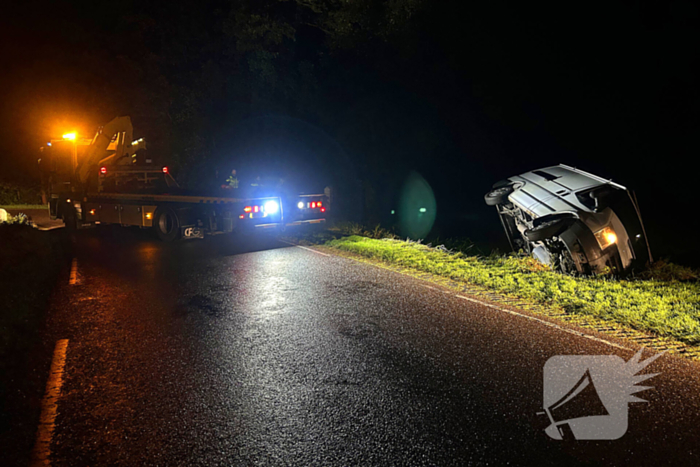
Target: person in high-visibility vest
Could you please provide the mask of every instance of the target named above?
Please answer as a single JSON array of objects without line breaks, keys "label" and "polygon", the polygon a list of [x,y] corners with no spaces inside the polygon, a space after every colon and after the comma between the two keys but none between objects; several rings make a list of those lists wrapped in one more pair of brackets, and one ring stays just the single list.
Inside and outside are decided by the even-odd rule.
[{"label": "person in high-visibility vest", "polygon": [[237,173],[235,169],[233,169],[230,176],[226,179],[226,184],[221,186],[223,187],[221,188],[230,189],[238,189],[239,187],[239,181],[237,177]]}]

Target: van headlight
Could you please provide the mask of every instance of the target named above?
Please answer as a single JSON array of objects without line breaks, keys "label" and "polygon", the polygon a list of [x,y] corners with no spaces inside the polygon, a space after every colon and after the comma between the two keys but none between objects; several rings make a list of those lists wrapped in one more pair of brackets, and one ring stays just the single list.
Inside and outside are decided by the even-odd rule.
[{"label": "van headlight", "polygon": [[599,244],[602,250],[606,248],[617,242],[617,236],[611,226],[607,226],[602,229],[594,233],[595,237]]},{"label": "van headlight", "polygon": [[264,212],[269,215],[277,213],[279,209],[279,205],[276,201],[272,200],[268,200],[264,205]]}]

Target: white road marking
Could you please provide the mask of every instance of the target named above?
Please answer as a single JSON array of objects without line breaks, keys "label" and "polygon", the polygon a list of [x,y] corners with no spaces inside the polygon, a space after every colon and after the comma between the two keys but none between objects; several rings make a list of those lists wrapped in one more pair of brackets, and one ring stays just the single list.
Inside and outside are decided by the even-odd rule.
[{"label": "white road marking", "polygon": [[327,257],[332,256],[332,255],[320,252],[310,248],[299,245],[281,240],[277,240],[279,241],[286,244],[293,246],[309,251],[313,252],[320,255],[327,256]]},{"label": "white road marking", "polygon": [[54,225],[56,226],[42,227],[36,227],[41,231],[48,231],[57,229],[66,227],[63,225]]},{"label": "white road marking", "polygon": [[30,464],[31,467],[42,466],[50,466],[50,450],[53,432],[54,432],[58,398],[60,397],[68,343],[67,338],[57,341],[55,348],[49,376],[46,387],[45,395],[42,401],[42,405],[40,418],[36,441],[32,452],[32,456]]},{"label": "white road marking", "polygon": [[[496,310],[532,320],[567,333],[592,340],[623,350],[633,350],[613,342],[564,327],[540,318],[499,307],[477,299],[443,290],[426,284],[420,284],[422,287],[430,289],[449,295],[453,295],[459,298],[479,304]],[[372,265],[381,269],[393,272],[406,276],[400,272],[378,266]],[[411,276],[407,276],[415,280],[416,278]]]},{"label": "white road marking", "polygon": [[569,329],[539,318],[503,308],[484,302],[480,300],[458,294],[454,294],[456,297],[476,303],[477,303],[496,310],[518,316],[535,321],[545,325],[571,334],[589,339],[599,342],[624,350],[632,350],[628,348],[606,340],[577,331]]},{"label": "white road marking", "polygon": [[[613,342],[564,327],[540,318],[499,307],[477,299],[450,292],[425,284],[419,284],[423,287],[460,298],[469,301],[503,312],[538,322],[545,325],[559,330],[564,332],[608,345],[623,350],[633,350]],[[325,256],[332,256],[332,255],[324,253],[305,247],[282,241],[282,242]],[[374,265],[371,265],[382,269],[406,276],[400,272]],[[407,276],[415,279],[415,277]]]},{"label": "white road marking", "polygon": [[73,258],[71,268],[69,283],[69,285],[75,285],[78,283],[77,268],[77,258]]},{"label": "white road marking", "polygon": [[295,245],[296,247],[319,254],[325,256],[331,256],[331,255],[317,251],[313,249],[309,248],[299,245]]}]

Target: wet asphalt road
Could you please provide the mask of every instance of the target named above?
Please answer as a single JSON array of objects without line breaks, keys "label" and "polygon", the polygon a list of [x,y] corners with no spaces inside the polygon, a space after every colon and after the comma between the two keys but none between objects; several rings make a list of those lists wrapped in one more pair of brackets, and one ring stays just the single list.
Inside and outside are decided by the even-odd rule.
[{"label": "wet asphalt road", "polygon": [[68,272],[54,296],[48,324],[54,339],[69,339],[64,386],[59,402],[51,456],[52,465],[506,465],[629,465],[700,465],[700,365],[663,355],[646,371],[663,373],[647,383],[656,388],[639,395],[650,402],[630,404],[628,434],[616,441],[555,441],[546,436],[547,417],[535,414],[542,410],[543,366],[554,355],[618,355],[627,360],[634,354],[455,297],[443,290],[426,288],[424,282],[344,258],[323,255],[284,244],[271,237],[219,237],[165,245],[138,231],[79,232],[77,285],[68,285]]}]

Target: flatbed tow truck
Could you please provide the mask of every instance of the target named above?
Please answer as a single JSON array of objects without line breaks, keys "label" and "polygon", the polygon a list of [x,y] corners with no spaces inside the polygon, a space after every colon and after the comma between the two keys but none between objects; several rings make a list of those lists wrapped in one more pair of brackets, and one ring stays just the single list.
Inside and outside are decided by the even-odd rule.
[{"label": "flatbed tow truck", "polygon": [[[218,197],[193,195],[180,188],[167,167],[140,165],[136,154],[145,146],[143,139],[133,140],[133,129],[130,118],[125,116],[116,118],[100,129],[78,158],[77,142],[73,143],[73,155],[70,166],[55,148],[46,148],[42,152],[41,166],[49,185],[49,211],[52,219],[62,219],[70,230],[89,226],[111,224],[152,228],[161,240],[170,241],[180,238],[201,238],[207,235],[257,229],[285,229],[285,219],[282,197],[278,196],[254,197]],[[321,201],[314,211],[305,201],[303,221],[323,222]],[[292,213],[291,218],[299,218],[298,213]]]}]

